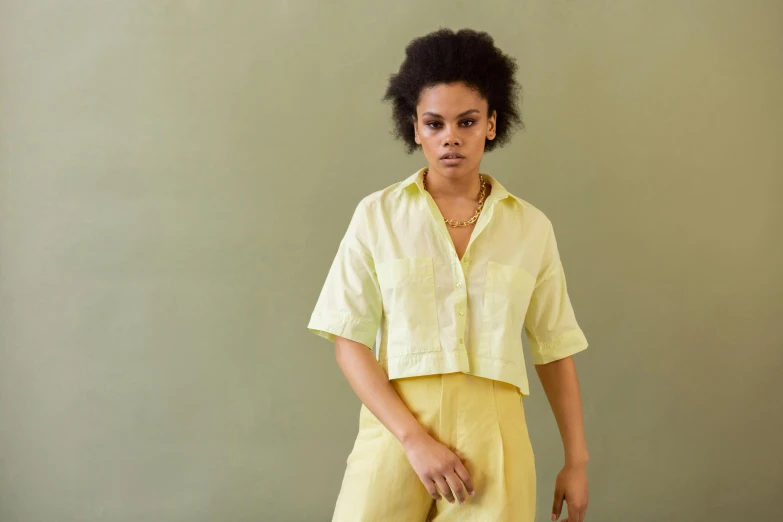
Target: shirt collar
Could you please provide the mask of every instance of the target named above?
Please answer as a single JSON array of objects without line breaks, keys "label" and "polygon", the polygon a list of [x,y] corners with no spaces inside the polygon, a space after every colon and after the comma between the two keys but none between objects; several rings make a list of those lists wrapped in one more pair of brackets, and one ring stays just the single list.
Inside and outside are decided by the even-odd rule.
[{"label": "shirt collar", "polygon": [[[424,192],[423,179],[423,174],[426,169],[426,167],[420,169],[399,183],[392,191],[394,193],[400,192],[406,189],[412,185],[416,185],[422,193]],[[489,174],[482,173],[492,186],[492,191],[489,197],[499,200],[509,197],[515,197],[507,191],[507,190],[499,181]]]}]

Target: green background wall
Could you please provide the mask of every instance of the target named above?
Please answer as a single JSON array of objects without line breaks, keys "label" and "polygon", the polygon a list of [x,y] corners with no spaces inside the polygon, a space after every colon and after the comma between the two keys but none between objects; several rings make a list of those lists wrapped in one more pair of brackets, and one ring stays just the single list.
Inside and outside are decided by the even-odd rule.
[{"label": "green background wall", "polygon": [[[134,521],[329,521],[358,422],[359,402],[335,364],[332,346],[304,328],[340,239],[358,199],[424,167],[422,155],[407,156],[390,135],[389,107],[380,102],[388,75],[397,70],[408,40],[443,26],[486,30],[518,61],[526,129],[506,147],[486,156],[481,168],[549,214],[557,229],[573,303],[592,348],[577,357],[590,453],[591,521],[743,521],[783,515],[783,408],[781,404],[783,281],[783,185],[783,2],[746,0],[477,2],[101,1],[6,0],[0,4],[0,522]],[[540,520],[547,520],[562,451],[557,428],[528,356],[533,395],[525,402],[538,465]]]}]

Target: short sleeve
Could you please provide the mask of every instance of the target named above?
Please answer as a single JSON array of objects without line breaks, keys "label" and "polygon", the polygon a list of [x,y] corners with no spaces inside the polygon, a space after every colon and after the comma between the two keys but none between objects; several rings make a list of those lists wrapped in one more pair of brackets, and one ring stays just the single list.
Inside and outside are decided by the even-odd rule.
[{"label": "short sleeve", "polygon": [[584,350],[588,345],[584,334],[577,323],[570,299],[567,292],[566,280],[551,222],[547,220],[548,226],[540,269],[525,320],[525,329],[530,345],[534,364],[539,365],[559,360]]},{"label": "short sleeve", "polygon": [[372,348],[379,328],[382,315],[382,298],[371,250],[372,239],[364,202],[360,202],[353,215],[347,230],[339,246],[309,321],[308,330],[332,342],[336,336],[344,337]]}]

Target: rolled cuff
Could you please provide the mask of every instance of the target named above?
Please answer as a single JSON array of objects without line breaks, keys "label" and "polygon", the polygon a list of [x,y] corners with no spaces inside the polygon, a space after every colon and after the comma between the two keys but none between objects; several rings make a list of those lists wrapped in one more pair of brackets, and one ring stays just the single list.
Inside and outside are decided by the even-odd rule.
[{"label": "rolled cuff", "polygon": [[542,341],[532,338],[529,339],[531,350],[532,359],[535,365],[545,364],[559,360],[575,354],[584,350],[589,346],[587,340],[581,329],[574,329],[550,340]]},{"label": "rolled cuff", "polygon": [[364,321],[354,316],[348,314],[328,313],[314,313],[311,318],[307,328],[313,333],[330,341],[335,341],[335,335],[360,343],[371,349],[374,344],[378,327],[370,322]]}]

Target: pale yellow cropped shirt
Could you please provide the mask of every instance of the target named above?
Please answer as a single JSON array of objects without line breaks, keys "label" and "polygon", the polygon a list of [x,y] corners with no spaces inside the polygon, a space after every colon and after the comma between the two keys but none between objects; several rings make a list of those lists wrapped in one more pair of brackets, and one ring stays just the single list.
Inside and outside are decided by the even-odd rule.
[{"label": "pale yellow cropped shirt", "polygon": [[587,349],[586,339],[576,320],[566,288],[566,281],[551,222],[538,208],[508,192],[494,177],[484,174],[492,187],[462,260],[460,260],[437,205],[422,185],[423,167],[405,180],[364,197],[357,206],[328,273],[307,327],[310,331],[332,341],[339,335],[375,349],[375,356],[390,379],[442,373],[461,372],[515,384],[524,395],[530,395],[523,353],[522,332],[527,334],[534,364],[545,364]]}]

